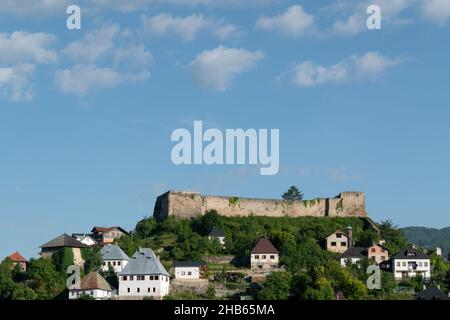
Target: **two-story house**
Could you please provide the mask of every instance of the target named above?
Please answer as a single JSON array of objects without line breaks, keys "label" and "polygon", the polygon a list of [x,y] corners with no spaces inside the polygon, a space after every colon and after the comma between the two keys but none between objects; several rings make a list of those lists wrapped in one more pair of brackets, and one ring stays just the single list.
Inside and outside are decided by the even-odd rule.
[{"label": "two-story house", "polygon": [[116,238],[120,238],[122,236],[126,234],[129,235],[129,233],[120,227],[118,226],[114,226],[116,227],[94,227],[91,231],[92,236],[98,243],[100,245],[110,244],[113,243]]},{"label": "two-story house", "polygon": [[102,257],[103,262],[102,263],[102,270],[107,272],[110,266],[113,268],[116,273],[120,273],[123,269],[128,263],[130,259],[122,249],[117,245],[112,244],[108,244],[101,248],[100,253]]},{"label": "two-story house", "polygon": [[169,294],[170,276],[158,258],[150,248],[144,248],[137,250],[125,267],[119,274],[119,297],[123,297],[139,299],[146,297],[151,297],[160,299]]},{"label": "two-story house", "polygon": [[225,234],[221,229],[217,227],[213,227],[209,234],[208,233],[208,238],[210,241],[216,239],[217,239],[222,246],[223,247],[225,247],[225,238],[226,240]]},{"label": "two-story house", "polygon": [[8,258],[12,261],[13,267],[15,269],[17,265],[19,267],[20,271],[25,272],[27,268],[27,261],[17,250],[16,252],[8,256]]},{"label": "two-story house", "polygon": [[325,238],[325,246],[328,251],[336,253],[341,253],[341,254],[348,250],[349,246],[349,238],[346,233],[345,233],[340,230],[336,230],[336,231],[329,235]]},{"label": "two-story house", "polygon": [[260,238],[255,246],[251,252],[250,258],[251,266],[251,270],[266,270],[276,268],[279,266],[279,252],[270,241],[267,237]]},{"label": "two-story house", "polygon": [[367,248],[367,258],[371,261],[378,265],[384,261],[390,260],[389,259],[389,249],[384,246],[385,245],[379,244],[375,244]]},{"label": "two-story house", "polygon": [[84,295],[89,296],[97,300],[110,299],[113,295],[113,290],[109,284],[101,275],[96,272],[91,272],[81,279],[80,286],[79,288],[73,287],[69,288],[69,300],[78,299]]},{"label": "two-story house", "polygon": [[391,268],[394,274],[395,280],[401,280],[406,278],[418,276],[422,276],[424,280],[429,280],[431,277],[431,260],[429,256],[421,251],[413,247],[406,247],[398,253],[392,257],[391,262]]}]

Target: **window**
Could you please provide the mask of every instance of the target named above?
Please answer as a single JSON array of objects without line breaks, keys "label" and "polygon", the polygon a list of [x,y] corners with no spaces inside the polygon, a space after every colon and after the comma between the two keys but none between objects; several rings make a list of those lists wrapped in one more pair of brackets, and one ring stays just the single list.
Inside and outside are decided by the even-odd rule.
[{"label": "window", "polygon": [[124,282],[125,281],[127,280],[127,276],[123,276],[122,278]]},{"label": "window", "polygon": [[183,276],[186,274],[185,271],[182,271],[181,274]]},{"label": "window", "polygon": [[140,288],[137,288],[137,293],[140,293]]},{"label": "window", "polygon": [[119,260],[117,263],[118,266],[121,266],[121,262]]},{"label": "window", "polygon": [[422,262],[418,262],[418,266],[421,267],[422,267]]},{"label": "window", "polygon": [[191,276],[192,274],[191,270],[190,272],[189,270],[188,275]]},{"label": "window", "polygon": [[402,266],[405,267],[406,266],[406,262],[402,262]]},{"label": "window", "polygon": [[336,242],[331,242],[331,246],[336,246]]},{"label": "window", "polygon": [[152,276],[148,277],[151,279],[149,280],[154,280],[154,277]]},{"label": "window", "polygon": [[255,255],[255,257],[254,255],[255,259],[259,259],[259,255]]},{"label": "window", "polygon": [[270,255],[270,259],[273,260],[275,259],[275,255]]},{"label": "window", "polygon": [[156,292],[156,288],[154,286],[153,288],[153,292]]},{"label": "window", "polygon": [[116,262],[114,260],[113,265],[114,266],[116,266]]},{"label": "window", "polygon": [[108,266],[112,265],[111,264],[110,260],[109,262],[108,260]]},{"label": "window", "polygon": [[262,259],[266,259],[266,255],[262,255]]},{"label": "window", "polygon": [[336,238],[341,238],[343,236],[340,234],[336,234]]},{"label": "window", "polygon": [[428,267],[428,262],[424,262],[424,266],[427,267]]},{"label": "window", "polygon": [[397,267],[400,267],[401,264],[398,260],[397,265]]},{"label": "window", "polygon": [[140,280],[140,276],[138,275],[136,279],[136,280]]},{"label": "window", "polygon": [[133,276],[130,276],[130,280],[132,281],[133,280]]},{"label": "window", "polygon": [[346,247],[347,243],[345,242],[341,242],[341,245],[342,247]]},{"label": "window", "polygon": [[159,280],[159,276],[155,276],[155,280]]},{"label": "window", "polygon": [[149,287],[148,290],[149,294],[151,290]]},{"label": "window", "polygon": [[104,260],[103,265],[104,266],[106,266],[106,262]]},{"label": "window", "polygon": [[381,256],[381,261],[385,261],[385,259],[386,261],[385,256]]},{"label": "window", "polygon": [[127,288],[127,292],[130,293],[130,288]]},{"label": "window", "polygon": [[374,253],[376,252],[376,248],[371,248],[371,252]]}]

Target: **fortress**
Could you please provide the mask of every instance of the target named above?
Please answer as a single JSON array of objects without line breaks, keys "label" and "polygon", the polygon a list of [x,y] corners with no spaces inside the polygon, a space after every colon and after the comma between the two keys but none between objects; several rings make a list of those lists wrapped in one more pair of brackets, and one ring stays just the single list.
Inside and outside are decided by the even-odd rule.
[{"label": "fortress", "polygon": [[281,217],[285,216],[294,217],[312,216],[313,217],[368,217],[367,213],[365,209],[365,194],[361,192],[342,192],[338,196],[331,198],[318,198],[310,200],[305,200],[287,201],[280,199],[263,199],[245,198],[221,196],[204,196],[197,192],[169,191],[157,197],[154,209],[154,217],[159,221],[165,220],[170,216],[181,218],[189,218],[204,214],[211,210],[215,210],[221,215],[229,217],[239,217],[253,215],[258,216]]}]

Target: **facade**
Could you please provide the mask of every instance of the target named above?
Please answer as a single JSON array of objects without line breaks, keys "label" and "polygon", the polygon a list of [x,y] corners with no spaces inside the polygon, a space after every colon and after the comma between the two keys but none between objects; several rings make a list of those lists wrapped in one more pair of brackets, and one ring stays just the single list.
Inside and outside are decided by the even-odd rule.
[{"label": "facade", "polygon": [[14,268],[17,266],[19,266],[20,270],[23,272],[25,272],[27,268],[27,262],[25,258],[17,251],[16,252],[8,256],[8,258],[12,261],[13,265],[13,269]]},{"label": "facade", "polygon": [[93,246],[97,245],[97,243],[89,234],[79,233],[75,233],[71,235],[74,238],[78,241],[88,246]]},{"label": "facade", "polygon": [[365,248],[359,247],[351,247],[339,256],[339,260],[342,267],[346,267],[349,264],[355,264],[361,261],[364,257]]},{"label": "facade", "polygon": [[326,249],[331,252],[337,253],[341,253],[341,254],[348,250],[349,246],[349,239],[347,235],[343,232],[339,230],[336,230],[336,231],[325,238],[326,245]]},{"label": "facade", "polygon": [[108,299],[113,298],[113,290],[109,284],[101,275],[96,272],[91,272],[81,279],[80,288],[69,288],[69,300],[78,299],[83,295],[87,295],[92,297],[97,300]]},{"label": "facade", "polygon": [[174,262],[174,267],[175,279],[188,280],[194,280],[202,278],[203,275],[206,267],[205,263],[199,262],[190,262],[181,261],[177,262]]},{"label": "facade", "polygon": [[108,271],[110,266],[113,268],[116,273],[120,273],[125,267],[128,263],[130,259],[122,249],[118,245],[108,244],[101,248],[100,253],[103,261],[102,266],[102,271]]},{"label": "facade", "polygon": [[268,270],[279,267],[279,252],[273,245],[267,237],[260,238],[255,246],[251,252],[250,260],[251,264],[251,270]]},{"label": "facade", "polygon": [[121,297],[133,299],[141,299],[145,297],[151,297],[161,299],[169,293],[170,276],[154,253],[152,249],[148,248],[142,248],[135,253],[125,267],[119,274],[119,296]]},{"label": "facade", "polygon": [[412,277],[418,276],[422,276],[425,280],[429,280],[431,277],[431,261],[429,256],[419,250],[412,247],[407,247],[402,250],[391,258],[391,266],[394,276],[396,280],[400,280]]},{"label": "facade", "polygon": [[[40,256],[45,257],[50,257],[58,250],[64,248],[72,248],[74,255],[74,260],[81,260],[81,255],[80,248],[89,247],[72,237],[64,233],[58,237],[40,246],[41,250]],[[78,261],[81,263],[83,261]]]},{"label": "facade", "polygon": [[380,244],[375,244],[368,248],[367,249],[367,258],[372,261],[377,265],[378,265],[384,261],[390,260],[389,259],[389,250],[384,246]]},{"label": "facade", "polygon": [[120,238],[121,236],[125,234],[130,234],[119,226],[114,226],[116,227],[94,227],[91,231],[93,238],[102,246],[106,244],[112,244],[116,238]]},{"label": "facade", "polygon": [[209,234],[208,237],[209,240],[217,239],[222,246],[223,247],[225,247],[225,235],[223,231],[219,228],[218,227],[214,227]]}]

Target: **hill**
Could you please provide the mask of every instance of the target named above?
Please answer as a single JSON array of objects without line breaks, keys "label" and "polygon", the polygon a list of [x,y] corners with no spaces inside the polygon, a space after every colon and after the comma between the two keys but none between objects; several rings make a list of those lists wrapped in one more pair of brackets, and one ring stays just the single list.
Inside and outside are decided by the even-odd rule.
[{"label": "hill", "polygon": [[423,227],[407,227],[401,229],[409,242],[428,248],[433,249],[438,246],[442,248],[446,257],[450,251],[450,227],[439,229]]}]

